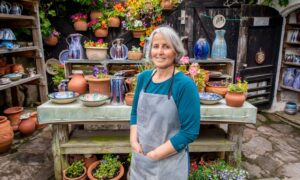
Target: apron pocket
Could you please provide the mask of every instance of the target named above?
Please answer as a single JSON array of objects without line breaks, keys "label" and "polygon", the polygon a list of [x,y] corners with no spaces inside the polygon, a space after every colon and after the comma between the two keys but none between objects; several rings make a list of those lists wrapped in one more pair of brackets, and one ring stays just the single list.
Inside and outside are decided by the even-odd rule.
[{"label": "apron pocket", "polygon": [[152,160],[141,154],[133,151],[132,154],[132,161],[131,166],[133,173],[132,171],[132,175],[136,178],[133,179],[145,179],[143,178],[150,179],[155,179],[155,178],[157,175],[158,161]]}]

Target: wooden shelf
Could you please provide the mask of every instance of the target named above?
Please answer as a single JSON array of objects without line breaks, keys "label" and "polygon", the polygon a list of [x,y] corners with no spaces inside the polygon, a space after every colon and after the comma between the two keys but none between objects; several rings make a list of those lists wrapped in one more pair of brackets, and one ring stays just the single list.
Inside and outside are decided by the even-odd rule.
[{"label": "wooden shelf", "polygon": [[286,44],[291,45],[300,45],[300,42],[285,42]]},{"label": "wooden shelf", "polygon": [[290,62],[283,62],[285,61],[281,62],[286,65],[295,66],[300,67],[300,66],[299,62],[298,64]]},{"label": "wooden shelf", "polygon": [[22,84],[38,79],[42,78],[40,77],[42,76],[38,74],[33,77],[24,78],[16,81],[12,81],[11,83],[3,85],[0,85],[0,90],[2,90],[16,86]]},{"label": "wooden shelf", "polygon": [[297,92],[300,92],[300,89],[297,89],[290,87],[285,86],[281,84],[280,87],[284,89],[286,89]]},{"label": "wooden shelf", "polygon": [[104,60],[96,60],[80,59],[81,60],[73,59],[68,59],[70,60],[66,60],[65,63],[80,64],[139,64],[148,62],[145,60],[147,59],[137,60],[139,61],[131,60],[114,60],[110,59]]},{"label": "wooden shelf", "polygon": [[0,49],[0,54],[14,53],[18,52],[31,51],[37,50],[40,49],[36,46],[32,46],[30,47],[22,47],[14,49],[5,49],[7,48]]},{"label": "wooden shelf", "polygon": [[300,26],[300,23],[287,23],[287,25],[294,26]]},{"label": "wooden shelf", "polygon": [[21,15],[5,14],[1,14],[0,12],[0,20],[35,20],[35,17],[33,16]]}]

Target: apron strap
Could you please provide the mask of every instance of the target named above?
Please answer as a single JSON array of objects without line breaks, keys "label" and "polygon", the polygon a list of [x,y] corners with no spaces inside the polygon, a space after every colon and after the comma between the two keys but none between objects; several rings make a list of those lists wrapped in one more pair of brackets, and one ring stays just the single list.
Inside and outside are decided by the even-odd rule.
[{"label": "apron strap", "polygon": [[152,78],[155,74],[157,72],[156,69],[154,69],[152,74],[146,85],[144,89],[144,92],[146,92],[146,90],[150,83],[152,79]]}]

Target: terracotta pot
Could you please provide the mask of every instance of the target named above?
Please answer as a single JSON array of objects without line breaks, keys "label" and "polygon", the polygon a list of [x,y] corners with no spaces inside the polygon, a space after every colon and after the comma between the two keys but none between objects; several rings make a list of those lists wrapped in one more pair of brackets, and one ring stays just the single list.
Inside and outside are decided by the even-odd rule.
[{"label": "terracotta pot", "polygon": [[87,178],[87,170],[84,166],[84,172],[80,177],[74,178],[70,178],[66,177],[66,170],[67,169],[63,170],[63,180],[86,180]]},{"label": "terracotta pot", "polygon": [[107,37],[108,35],[108,29],[103,29],[99,28],[94,31],[94,35],[97,37]]},{"label": "terracotta pot", "polygon": [[4,116],[0,116],[0,153],[4,153],[4,152],[8,151],[13,141],[14,133],[9,121],[8,122],[7,117]]},{"label": "terracotta pot", "polygon": [[145,30],[132,30],[133,38],[139,38],[144,35],[145,35]]},{"label": "terracotta pot", "polygon": [[11,67],[11,72],[14,73],[16,72],[20,73],[24,73],[25,69],[24,71],[24,68],[22,64],[13,64]]},{"label": "terracotta pot", "polygon": [[244,93],[243,93],[227,92],[225,96],[226,103],[228,106],[235,107],[239,107],[243,106],[243,104],[246,98]]},{"label": "terracotta pot", "polygon": [[111,27],[120,27],[121,22],[120,19],[121,18],[115,17],[110,17],[108,20],[108,26]]},{"label": "terracotta pot", "polygon": [[134,93],[132,92],[128,92],[130,93],[126,93],[125,96],[125,101],[126,105],[131,106],[132,106],[134,97]]},{"label": "terracotta pot", "polygon": [[89,86],[89,93],[98,93],[106,95],[109,97],[111,96],[110,85],[110,78],[98,79],[91,76],[87,78],[87,79]]},{"label": "terracotta pot", "polygon": [[102,16],[104,14],[102,12],[98,11],[91,11],[90,16],[91,19],[97,19],[97,18]]},{"label": "terracotta pot", "polygon": [[51,35],[45,38],[45,43],[50,46],[56,46],[58,42],[58,37],[53,35]]},{"label": "terracotta pot", "polygon": [[11,68],[12,64],[7,64],[5,67],[5,74],[11,73]]},{"label": "terracotta pot", "polygon": [[68,86],[68,90],[70,91],[74,91],[80,94],[84,94],[86,92],[87,88],[87,82],[82,73],[80,72],[74,72],[76,73],[72,75],[72,79],[69,81]]},{"label": "terracotta pot", "polygon": [[218,94],[223,96],[223,98],[226,94],[228,90],[228,89],[227,87],[219,86],[206,86],[205,89],[206,92],[210,92]]},{"label": "terracotta pot", "polygon": [[128,54],[128,60],[141,60],[143,55],[143,53],[141,52],[137,52],[129,51]]},{"label": "terracotta pot", "polygon": [[29,118],[34,122],[35,122],[36,125],[38,123],[37,118],[37,112],[35,111],[31,113]]},{"label": "terracotta pot", "polygon": [[96,161],[97,161],[97,159],[96,155],[91,155],[90,157],[86,157],[85,155],[84,159],[84,163],[86,168],[88,169],[90,165]]},{"label": "terracotta pot", "polygon": [[22,120],[19,126],[19,130],[22,134],[26,136],[30,135],[35,131],[36,123],[33,118],[32,118],[28,117],[30,118],[24,119]]},{"label": "terracotta pot", "polygon": [[0,67],[5,67],[6,63],[6,61],[4,57],[0,57]]},{"label": "terracotta pot", "polygon": [[87,22],[82,20],[79,20],[75,22],[74,23],[73,25],[75,30],[78,31],[87,31],[88,25],[87,27]]},{"label": "terracotta pot", "polygon": [[86,48],[86,54],[88,59],[91,60],[103,60],[107,59],[107,52],[108,48],[102,48],[93,47],[89,48]]},{"label": "terracotta pot", "polygon": [[5,67],[0,67],[0,75],[2,75],[6,74],[6,67],[4,66]]},{"label": "terracotta pot", "polygon": [[[95,168],[97,167],[100,162],[101,161],[97,161],[93,163],[93,165],[92,163],[88,169],[87,174],[87,175],[90,180],[98,180],[94,177],[93,177],[92,173]],[[121,165],[120,167],[119,174],[115,177],[110,180],[117,180],[121,179],[124,174],[124,168],[122,164]]]},{"label": "terracotta pot", "polygon": [[163,10],[172,10],[173,8],[172,0],[162,0],[161,4],[160,4]]},{"label": "terracotta pot", "polygon": [[23,111],[23,107],[12,107],[8,108],[4,110],[4,114],[6,114],[8,119],[9,119],[12,127],[14,131],[18,130],[19,125],[21,120],[20,121],[21,112]]}]

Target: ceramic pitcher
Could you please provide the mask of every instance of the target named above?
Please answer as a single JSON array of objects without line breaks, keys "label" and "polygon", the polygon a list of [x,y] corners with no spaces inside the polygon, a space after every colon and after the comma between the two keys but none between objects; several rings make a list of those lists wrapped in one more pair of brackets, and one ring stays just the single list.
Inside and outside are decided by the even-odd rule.
[{"label": "ceramic pitcher", "polygon": [[125,86],[124,81],[125,83],[125,78],[121,76],[113,76],[111,79],[111,103],[114,104],[119,105],[124,104],[125,94]]},{"label": "ceramic pitcher", "polygon": [[112,59],[117,60],[125,60],[127,58],[128,54],[128,48],[123,43],[124,39],[120,38],[115,39],[112,43],[112,46],[110,50],[110,55]]},{"label": "ceramic pitcher", "polygon": [[215,37],[212,47],[211,58],[215,59],[218,58],[226,58],[227,56],[227,46],[224,36],[226,31],[224,30],[215,30]]},{"label": "ceramic pitcher", "polygon": [[76,34],[70,34],[66,39],[67,42],[69,47],[68,49],[69,51],[68,58],[71,59],[84,59],[84,53],[83,48],[81,44],[81,41],[82,35],[78,33],[74,33]]},{"label": "ceramic pitcher", "polygon": [[22,5],[17,3],[13,3],[10,13],[13,14],[17,15],[21,15],[23,10],[23,6]]},{"label": "ceramic pitcher", "polygon": [[293,88],[298,89],[300,89],[300,69],[298,69],[296,70],[296,74],[293,84]]},{"label": "ceramic pitcher", "polygon": [[0,13],[9,14],[11,9],[11,4],[5,1],[2,1],[0,4]]}]

